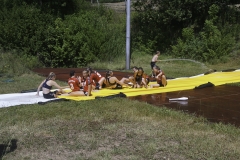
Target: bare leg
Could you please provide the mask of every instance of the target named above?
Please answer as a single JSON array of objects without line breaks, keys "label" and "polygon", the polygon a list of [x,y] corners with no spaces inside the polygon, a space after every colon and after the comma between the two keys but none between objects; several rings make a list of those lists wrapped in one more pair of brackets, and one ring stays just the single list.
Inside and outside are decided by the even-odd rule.
[{"label": "bare leg", "polygon": [[129,77],[129,81],[132,83],[134,83],[134,77]]},{"label": "bare leg", "polygon": [[103,84],[105,80],[105,77],[101,77],[101,78],[98,83],[99,83],[100,87],[99,85],[99,89],[101,89]]},{"label": "bare leg", "polygon": [[[161,81],[162,85],[165,87],[167,85],[167,81],[165,75],[163,75]],[[156,88],[161,86],[158,84],[153,84],[149,86],[151,87],[149,88]]]},{"label": "bare leg", "polygon": [[152,71],[151,71],[149,76],[153,78],[156,77],[156,73],[155,75],[153,68]]},{"label": "bare leg", "polygon": [[92,90],[95,90],[96,87],[93,85],[92,86]]},{"label": "bare leg", "polygon": [[167,81],[165,75],[162,75],[162,83],[164,86],[164,88],[167,84]]},{"label": "bare leg", "polygon": [[76,92],[71,92],[68,94],[62,94],[62,96],[85,96],[84,92],[82,91],[74,91]]},{"label": "bare leg", "polygon": [[128,78],[122,78],[120,81],[120,82],[125,83],[126,83],[126,84],[130,82]]},{"label": "bare leg", "polygon": [[160,87],[159,84],[153,84],[149,86],[151,87],[149,88],[156,88]]}]

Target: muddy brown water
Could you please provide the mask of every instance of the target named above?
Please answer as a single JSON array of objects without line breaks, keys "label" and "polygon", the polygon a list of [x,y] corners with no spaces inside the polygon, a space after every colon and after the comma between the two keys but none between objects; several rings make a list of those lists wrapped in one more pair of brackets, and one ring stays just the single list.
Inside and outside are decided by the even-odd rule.
[{"label": "muddy brown water", "polygon": [[[164,106],[176,110],[180,110],[198,116],[203,116],[211,122],[220,122],[226,124],[231,124],[240,127],[240,87],[224,85],[220,86],[210,87],[207,88],[187,90],[155,94],[144,95],[132,97],[128,98],[132,100],[136,100],[149,103],[159,107],[163,107]],[[77,75],[81,76],[83,69],[77,68],[40,68],[32,70],[42,76],[47,76],[51,72],[55,72],[58,80],[65,81],[69,78],[69,73],[71,70],[75,70]],[[132,75],[132,72],[122,72],[114,71],[114,75],[119,79]],[[182,97],[188,97],[188,101],[169,101],[169,99],[174,98],[179,98]],[[106,71],[104,70],[96,70],[104,76]]]}]

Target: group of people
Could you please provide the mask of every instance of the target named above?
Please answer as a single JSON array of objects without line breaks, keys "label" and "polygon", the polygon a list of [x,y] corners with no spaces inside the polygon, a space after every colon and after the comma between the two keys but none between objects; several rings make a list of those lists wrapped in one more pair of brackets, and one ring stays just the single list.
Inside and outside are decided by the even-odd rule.
[{"label": "group of people", "polygon": [[[156,65],[157,59],[160,54],[159,50],[153,58],[151,62],[152,74],[152,78],[155,78],[157,83],[149,86],[150,79],[148,75],[144,71],[142,67],[132,67],[133,75],[129,77],[124,77],[120,80],[114,76],[113,71],[109,70],[104,77],[98,72],[89,67],[82,72],[82,77],[76,76],[75,71],[70,71],[70,76],[68,80],[68,86],[60,86],[55,82],[56,74],[52,72],[49,75],[46,79],[42,81],[37,90],[37,96],[41,88],[42,88],[44,98],[49,99],[58,97],[58,95],[84,96],[91,96],[92,90],[99,90],[103,88],[114,89],[122,89],[123,87],[140,88],[146,87],[144,88],[164,87],[167,85],[167,81],[164,72]],[[66,93],[62,90],[69,87],[71,90],[71,92]],[[52,92],[51,90],[53,85],[55,87],[59,90]]]}]

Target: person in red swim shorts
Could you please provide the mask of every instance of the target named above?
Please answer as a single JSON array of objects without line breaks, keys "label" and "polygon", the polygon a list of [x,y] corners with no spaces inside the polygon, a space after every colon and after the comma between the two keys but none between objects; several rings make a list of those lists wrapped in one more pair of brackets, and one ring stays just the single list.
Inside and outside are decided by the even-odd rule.
[{"label": "person in red swim shorts", "polygon": [[91,81],[94,82],[95,88],[97,90],[101,89],[102,87],[106,87],[104,86],[103,86],[105,79],[105,77],[102,77],[101,74],[96,71],[92,70],[92,68],[88,67],[87,70]]},{"label": "person in red swim shorts", "polygon": [[71,71],[70,74],[70,78],[68,79],[68,83],[71,90],[70,94],[69,92],[68,95],[73,96],[86,96],[86,92],[85,92],[81,90],[80,91],[81,85],[81,77],[76,77],[75,75],[75,71]]}]

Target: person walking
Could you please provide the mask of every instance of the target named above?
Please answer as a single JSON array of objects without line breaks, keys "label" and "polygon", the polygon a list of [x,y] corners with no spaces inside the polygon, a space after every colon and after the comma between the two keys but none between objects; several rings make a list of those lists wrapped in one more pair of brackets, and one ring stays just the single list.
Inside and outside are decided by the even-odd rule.
[{"label": "person walking", "polygon": [[153,67],[157,64],[155,63],[161,60],[158,60],[158,58],[160,55],[160,51],[156,51],[156,54],[153,56],[151,61],[150,64],[152,71],[152,75],[150,76],[155,77],[153,70]]}]

